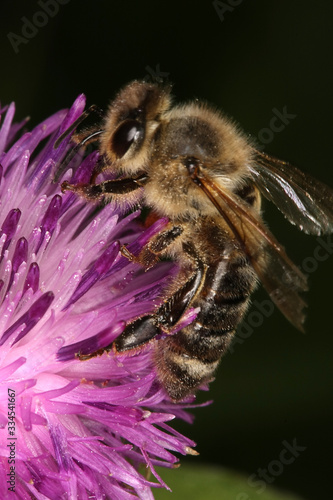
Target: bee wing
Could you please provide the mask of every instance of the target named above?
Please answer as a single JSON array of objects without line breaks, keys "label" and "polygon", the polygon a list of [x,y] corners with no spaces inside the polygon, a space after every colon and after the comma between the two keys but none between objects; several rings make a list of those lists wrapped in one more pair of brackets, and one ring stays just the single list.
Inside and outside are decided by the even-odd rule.
[{"label": "bee wing", "polygon": [[301,230],[307,233],[319,235],[323,233],[333,233],[333,190],[324,184],[289,164],[260,152],[255,150],[256,156],[256,163],[249,167],[255,182],[261,193],[269,200],[272,201],[290,222],[295,225]]},{"label": "bee wing", "polygon": [[229,226],[248,257],[256,273],[272,300],[290,322],[299,330],[303,331],[303,323],[305,318],[304,309],[306,305],[299,293],[307,290],[307,283],[304,275],[289,258],[282,247],[263,223],[259,217],[255,216],[250,207],[244,203],[242,199],[233,194],[228,190],[220,187],[213,180],[202,174],[197,174],[192,178],[201,188],[211,201]]}]

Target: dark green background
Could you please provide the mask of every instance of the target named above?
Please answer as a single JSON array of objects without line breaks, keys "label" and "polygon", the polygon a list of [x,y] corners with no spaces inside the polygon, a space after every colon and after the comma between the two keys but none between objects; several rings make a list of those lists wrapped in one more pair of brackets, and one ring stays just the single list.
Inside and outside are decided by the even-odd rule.
[{"label": "dark green background", "polygon": [[[41,8],[37,2],[2,2],[0,12],[1,25],[0,38],[1,68],[0,91],[1,103],[16,100],[18,119],[30,114],[34,124],[60,108],[69,106],[80,91],[86,93],[89,102],[105,107],[118,88],[132,79],[145,77],[148,66],[155,69],[158,64],[174,84],[174,92],[179,100],[203,98],[213,103],[235,118],[249,134],[256,136],[261,129],[268,126],[275,108],[297,115],[266,147],[266,151],[300,166],[333,186],[332,157],[332,30],[333,4],[329,2],[299,1],[242,1],[221,21],[211,1],[127,1],[123,2],[72,0],[66,5],[59,6],[59,12],[26,44],[20,44],[16,55],[7,37],[9,31],[21,36],[24,15],[30,20]],[[333,434],[332,429],[332,279],[333,257],[318,264],[318,269],[310,275],[309,310],[305,336],[298,332],[277,312],[265,321],[247,340],[224,359],[208,397],[216,401],[208,408],[195,410],[196,424],[179,426],[183,432],[197,441],[201,457],[187,459],[192,462],[218,464],[251,474],[278,458],[283,440],[296,441],[307,449],[274,480],[273,486],[287,488],[312,500],[331,496]],[[304,236],[291,227],[276,210],[268,208],[266,217],[272,229],[297,264],[312,256],[317,244],[316,239]],[[260,291],[256,300],[263,300],[266,296]],[[208,396],[203,392],[198,399],[203,400]]]}]

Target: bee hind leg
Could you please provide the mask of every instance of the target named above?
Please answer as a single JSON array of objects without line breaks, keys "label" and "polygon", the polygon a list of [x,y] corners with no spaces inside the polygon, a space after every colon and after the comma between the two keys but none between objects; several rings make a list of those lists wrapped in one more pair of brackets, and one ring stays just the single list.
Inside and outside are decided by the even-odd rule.
[{"label": "bee hind leg", "polygon": [[145,345],[155,338],[160,332],[158,325],[156,325],[153,315],[149,315],[138,318],[131,323],[127,325],[125,329],[115,341],[113,344],[113,351],[116,353],[120,353],[131,350],[135,350]]},{"label": "bee hind leg", "polygon": [[165,336],[172,335],[173,329],[181,319],[184,314],[189,307],[199,289],[205,274],[205,267],[199,265],[195,272],[193,272],[182,287],[165,300],[152,314],[140,317],[127,325],[125,329],[116,340],[114,343],[114,352],[121,352],[138,348],[160,336]]}]

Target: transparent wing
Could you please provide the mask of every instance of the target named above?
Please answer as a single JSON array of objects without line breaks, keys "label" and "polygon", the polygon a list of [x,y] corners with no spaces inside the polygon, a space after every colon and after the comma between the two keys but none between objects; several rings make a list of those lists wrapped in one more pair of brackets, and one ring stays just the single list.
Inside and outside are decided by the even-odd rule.
[{"label": "transparent wing", "polygon": [[243,248],[259,278],[272,300],[290,322],[299,330],[303,331],[303,323],[305,318],[304,309],[306,305],[299,293],[307,290],[306,278],[303,274],[289,258],[283,248],[265,226],[260,218],[256,216],[249,206],[244,203],[242,199],[233,194],[228,190],[217,186],[212,179],[196,171],[192,178],[205,193],[225,220]]},{"label": "transparent wing", "polygon": [[319,235],[323,233],[333,233],[333,190],[324,184],[293,166],[287,163],[267,155],[256,150],[256,163],[249,167],[256,185],[265,198],[273,202],[291,223],[296,225],[299,229],[307,233]]}]

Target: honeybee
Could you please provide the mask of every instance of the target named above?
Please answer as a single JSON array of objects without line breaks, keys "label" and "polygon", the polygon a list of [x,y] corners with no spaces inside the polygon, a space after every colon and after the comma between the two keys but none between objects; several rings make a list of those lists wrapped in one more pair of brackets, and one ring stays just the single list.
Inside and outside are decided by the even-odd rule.
[{"label": "honeybee", "polygon": [[[260,152],[242,132],[219,112],[200,102],[172,106],[170,86],[134,81],[122,89],[110,105],[102,125],[73,135],[78,147],[97,140],[102,160],[96,165],[89,183],[81,185],[62,182],[62,191],[70,190],[90,201],[141,202],[159,216],[168,218],[169,224],[151,239],[138,255],[134,256],[124,246],[123,255],[149,269],[163,257],[172,257],[179,265],[179,274],[166,292],[162,304],[150,314],[136,318],[128,325],[114,343],[106,348],[118,354],[135,350],[148,343],[153,343],[153,355],[159,380],[172,401],[178,401],[195,392],[198,387],[212,379],[216,369],[248,307],[250,298],[259,280],[286,318],[299,329],[303,329],[305,303],[299,294],[307,289],[306,278],[294,264],[263,222],[261,214],[261,195],[272,201],[290,222],[306,233],[317,234],[333,232],[333,190],[290,165]],[[191,307],[199,311],[194,321],[176,333],[170,334]],[[98,174],[111,171],[117,179],[96,183]]]}]

